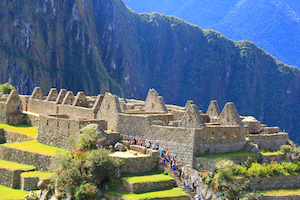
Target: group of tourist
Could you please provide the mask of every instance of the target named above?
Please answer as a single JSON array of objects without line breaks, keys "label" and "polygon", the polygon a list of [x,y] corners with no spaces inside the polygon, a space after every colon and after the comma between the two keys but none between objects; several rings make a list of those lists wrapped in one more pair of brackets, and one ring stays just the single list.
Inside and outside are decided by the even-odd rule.
[{"label": "group of tourist", "polygon": [[138,145],[143,146],[147,148],[152,148],[153,150],[157,150],[159,149],[159,145],[158,143],[154,143],[152,144],[149,140],[144,142],[141,140],[137,141],[134,136],[131,140],[129,137],[127,139],[125,135],[124,134],[123,139],[125,141],[130,141],[130,144],[133,145]]}]

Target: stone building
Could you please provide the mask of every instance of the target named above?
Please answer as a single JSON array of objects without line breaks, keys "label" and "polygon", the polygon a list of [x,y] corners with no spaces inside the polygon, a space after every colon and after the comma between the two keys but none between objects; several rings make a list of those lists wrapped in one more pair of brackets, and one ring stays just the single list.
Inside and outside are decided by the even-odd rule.
[{"label": "stone building", "polygon": [[219,153],[242,150],[248,140],[258,144],[260,148],[267,149],[278,149],[281,145],[286,143],[288,139],[288,133],[279,133],[279,127],[267,127],[254,118],[240,116],[233,103],[230,102],[225,105],[221,112],[220,111],[217,101],[212,100],[205,115],[192,101],[188,101],[184,107],[172,105],[166,105],[163,98],[154,89],[150,89],[145,101],[130,99],[124,99],[110,93],[102,95],[86,97],[83,92],[78,92],[76,96],[71,92],[63,89],[59,92],[54,88],[51,89],[48,96],[44,96],[40,88],[35,88],[31,96],[23,95],[18,96],[15,91],[9,95],[21,101],[15,101],[14,105],[22,103],[23,109],[30,117],[31,113],[40,114],[38,125],[38,141],[45,144],[64,148],[67,140],[71,133],[78,131],[83,123],[97,123],[104,129],[116,131],[127,137],[159,144],[164,150],[168,150],[176,155],[177,165],[185,165],[194,166],[194,162],[196,155],[200,154]]}]

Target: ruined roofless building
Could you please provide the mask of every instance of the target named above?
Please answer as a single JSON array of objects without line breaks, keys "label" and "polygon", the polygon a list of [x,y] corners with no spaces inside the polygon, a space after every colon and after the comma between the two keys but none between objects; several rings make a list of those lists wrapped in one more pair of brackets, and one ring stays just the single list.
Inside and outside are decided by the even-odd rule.
[{"label": "ruined roofless building", "polygon": [[[40,88],[35,88],[31,96],[19,95],[22,102],[22,108],[29,117],[33,113],[39,117],[36,124],[39,126],[38,131],[38,141],[53,146],[65,148],[66,141],[72,132],[79,130],[81,124],[86,122],[97,123],[104,129],[118,131],[121,135],[143,141],[148,140],[152,143],[159,143],[166,150],[168,150],[177,156],[177,165],[188,165],[193,166],[196,155],[201,154],[218,153],[236,151],[241,150],[246,143],[246,140],[256,142],[261,148],[270,149],[277,149],[288,140],[288,133],[279,133],[278,127],[268,127],[261,125],[259,121],[249,120],[249,118],[239,116],[234,104],[230,102],[225,105],[221,112],[217,103],[214,99],[210,104],[205,115],[192,101],[188,101],[185,107],[173,105],[166,105],[163,98],[154,89],[150,89],[145,101],[139,100],[120,98],[108,92],[102,95],[86,97],[83,92],[78,92],[75,97],[72,91],[67,91],[63,89],[58,92],[56,89],[52,88],[47,96],[44,96]],[[260,132],[265,134],[251,135],[249,131],[255,129],[258,125],[260,128]],[[34,119],[30,121],[34,124]]]}]

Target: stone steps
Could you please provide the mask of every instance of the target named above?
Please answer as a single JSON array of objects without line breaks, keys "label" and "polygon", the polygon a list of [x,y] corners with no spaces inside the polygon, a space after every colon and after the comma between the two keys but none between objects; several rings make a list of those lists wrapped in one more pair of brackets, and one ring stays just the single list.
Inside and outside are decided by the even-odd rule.
[{"label": "stone steps", "polygon": [[0,185],[3,185],[7,187],[16,188],[20,188],[20,176],[22,172],[26,172],[34,170],[36,170],[36,167],[34,166],[21,164],[4,160],[0,160]]},{"label": "stone steps", "polygon": [[183,180],[180,179],[178,174],[173,171],[170,167],[169,167],[168,162],[166,166],[163,166],[163,169],[167,171],[174,179],[176,181],[176,185],[179,187],[180,187],[188,194],[190,199],[194,199],[194,197],[196,194],[196,192],[193,192],[191,186],[192,188],[192,183],[190,183],[190,188],[187,192],[186,190],[186,186],[184,184]]}]

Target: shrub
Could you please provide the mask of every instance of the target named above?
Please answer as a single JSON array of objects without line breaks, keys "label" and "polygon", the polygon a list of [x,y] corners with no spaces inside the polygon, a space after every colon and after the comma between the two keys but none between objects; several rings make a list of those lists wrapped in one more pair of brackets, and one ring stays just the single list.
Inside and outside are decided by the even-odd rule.
[{"label": "shrub", "polygon": [[[110,152],[109,150],[103,148],[97,149],[91,149],[95,143],[97,136],[96,131],[94,131],[86,128],[86,132],[82,133],[82,136],[78,137],[76,141],[76,146],[72,149],[76,149],[73,151],[69,151],[64,154],[59,154],[52,158],[51,163],[49,170],[57,173],[52,177],[52,180],[58,189],[63,192],[69,192],[73,195],[75,195],[76,199],[96,199],[90,196],[95,193],[94,186],[100,186],[100,184],[106,180],[110,180],[116,177],[119,168],[121,164],[121,162],[119,158],[109,156]],[[82,140],[84,140],[89,142],[83,144]]]},{"label": "shrub", "polygon": [[293,147],[289,145],[282,145],[280,148],[280,149],[283,153],[285,156],[288,152],[289,153],[293,151]]},{"label": "shrub", "polygon": [[286,172],[288,172],[290,174],[294,174],[295,172],[299,171],[299,167],[297,163],[287,162],[289,163],[283,162],[282,164]]},{"label": "shrub", "polygon": [[11,90],[15,90],[15,88],[7,82],[8,83],[5,83],[1,85],[0,86],[0,92],[2,92],[4,94],[9,94]]},{"label": "shrub", "polygon": [[75,150],[83,150],[88,151],[94,149],[96,149],[96,143],[101,140],[104,139],[97,136],[100,134],[93,128],[86,128],[82,130],[84,132],[78,136],[80,137],[78,138],[76,143]]},{"label": "shrub", "polygon": [[74,196],[76,200],[93,200],[97,199],[97,196],[98,190],[97,186],[91,184],[86,182],[83,182],[77,189]]},{"label": "shrub", "polygon": [[236,164],[231,160],[225,159],[221,159],[216,161],[216,165],[215,165],[217,170],[216,170],[219,175],[221,179],[224,179],[228,181],[233,179],[233,173],[236,166]]}]

